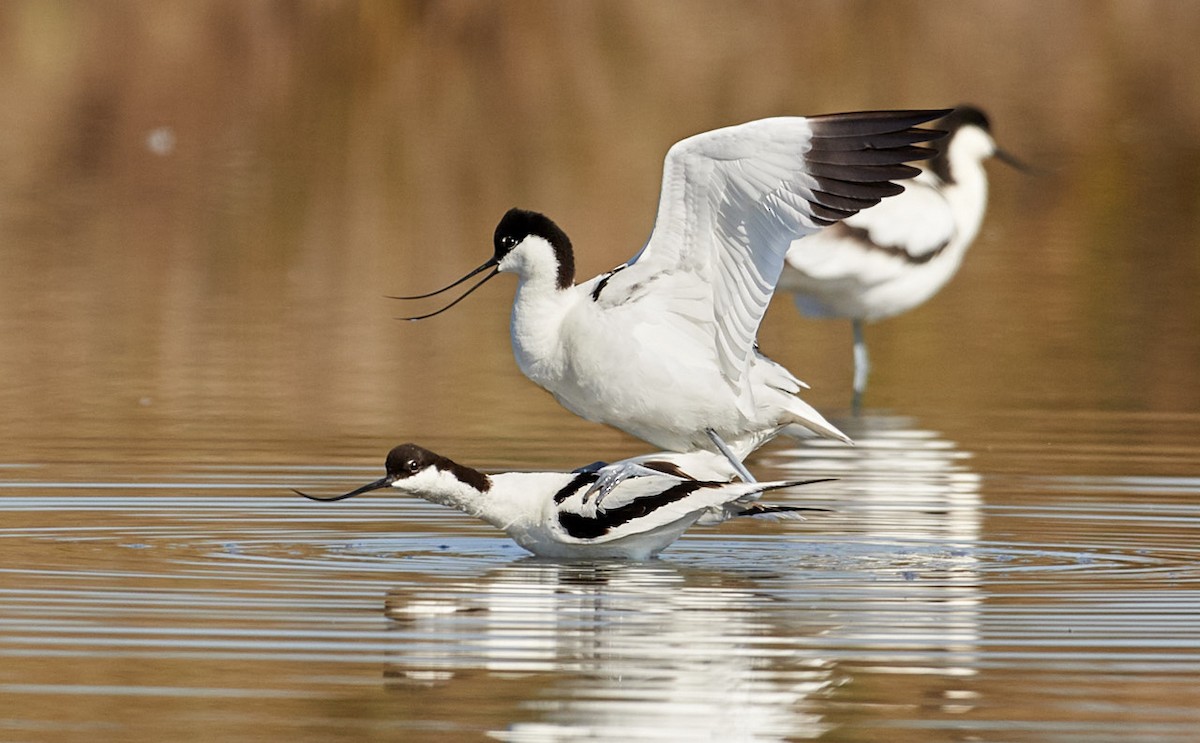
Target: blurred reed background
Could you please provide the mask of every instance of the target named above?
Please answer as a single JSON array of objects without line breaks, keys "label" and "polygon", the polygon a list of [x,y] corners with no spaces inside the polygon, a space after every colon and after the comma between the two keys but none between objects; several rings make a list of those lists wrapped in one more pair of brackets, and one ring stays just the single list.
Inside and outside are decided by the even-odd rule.
[{"label": "blurred reed background", "polygon": [[[992,205],[981,236],[956,281],[919,311],[868,329],[875,367],[867,404],[924,416],[943,430],[976,414],[1030,409],[1188,411],[1200,409],[1200,84],[1200,5],[1177,2],[474,2],[36,2],[0,3],[0,443],[9,459],[103,457],[116,446],[130,457],[170,459],[184,445],[191,460],[296,447],[378,458],[379,443],[471,437],[583,438],[634,451],[643,445],[574,418],[519,375],[506,342],[512,280],[495,282],[451,313],[419,325],[396,322],[408,307],[383,297],[438,287],[490,255],[492,227],[506,208],[518,205],[552,214],[576,243],[581,276],[590,276],[632,256],[652,225],[663,155],[672,142],[698,131],[770,115],[975,103],[989,111],[1000,143],[1044,171],[1032,177],[992,164]],[[849,330],[844,324],[801,320],[787,300],[775,304],[761,333],[762,348],[815,386],[807,399],[828,412],[849,400]]]}]

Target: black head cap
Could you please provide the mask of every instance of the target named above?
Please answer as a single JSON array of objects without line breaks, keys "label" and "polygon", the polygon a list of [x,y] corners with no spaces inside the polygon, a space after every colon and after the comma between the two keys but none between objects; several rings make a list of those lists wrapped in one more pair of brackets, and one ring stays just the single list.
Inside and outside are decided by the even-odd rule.
[{"label": "black head cap", "polygon": [[386,460],[387,479],[394,482],[414,475],[432,466],[440,470],[449,472],[463,482],[485,492],[490,488],[490,481],[487,476],[474,469],[464,466],[413,443],[406,443],[395,447],[389,453]]},{"label": "black head cap", "polygon": [[954,108],[952,112],[937,122],[938,128],[948,132],[946,136],[929,145],[937,152],[929,161],[929,166],[935,175],[945,183],[954,183],[953,175],[950,171],[948,148],[956,133],[961,129],[968,126],[974,126],[990,134],[990,122],[987,116],[980,108],[967,104],[961,104]]},{"label": "black head cap", "polygon": [[389,453],[386,460],[386,470],[388,477],[394,480],[408,477],[430,466],[435,465],[437,461],[444,458],[411,442],[394,447]]},{"label": "black head cap", "polygon": [[965,126],[975,126],[990,133],[990,122],[986,114],[980,109],[974,106],[966,104],[960,104],[952,112],[937,122],[938,127],[948,132],[952,136],[954,132]]},{"label": "black head cap", "polygon": [[517,245],[527,237],[534,236],[543,238],[553,247],[558,264],[557,285],[559,289],[567,289],[574,283],[574,272],[573,249],[569,238],[561,228],[546,216],[538,212],[512,208],[503,217],[494,231],[494,261],[499,262]]}]

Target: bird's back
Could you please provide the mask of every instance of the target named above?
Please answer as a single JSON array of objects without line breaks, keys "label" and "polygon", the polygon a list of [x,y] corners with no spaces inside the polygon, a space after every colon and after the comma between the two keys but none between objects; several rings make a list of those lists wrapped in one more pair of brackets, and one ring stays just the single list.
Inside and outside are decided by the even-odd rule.
[{"label": "bird's back", "polygon": [[927,173],[905,184],[906,192],[792,244],[778,289],[792,293],[800,312],[811,317],[844,317],[871,321],[889,317],[916,307],[937,293],[954,276],[979,227],[986,204],[986,185],[972,184],[970,189],[942,184],[934,175]]}]

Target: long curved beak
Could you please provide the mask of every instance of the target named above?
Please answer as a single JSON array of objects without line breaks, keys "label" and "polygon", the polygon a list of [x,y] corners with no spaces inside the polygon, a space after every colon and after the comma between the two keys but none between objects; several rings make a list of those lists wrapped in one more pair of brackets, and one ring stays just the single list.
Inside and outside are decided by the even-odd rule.
[{"label": "long curved beak", "polygon": [[385,477],[378,480],[341,495],[325,497],[314,496],[292,488],[292,491],[310,500],[328,502],[343,500],[349,498],[368,492],[384,488],[390,486],[394,480],[389,477]]},{"label": "long curved beak", "polygon": [[489,268],[493,268],[493,270],[455,299],[443,307],[433,312],[421,315],[408,317],[401,317],[396,319],[412,321],[424,319],[438,315],[448,310],[460,302],[500,272],[497,266],[498,261],[493,257],[478,267],[452,283],[440,289],[426,294],[407,296],[389,296],[388,298],[403,300],[421,299],[435,296],[456,287]]},{"label": "long curved beak", "polygon": [[388,296],[388,298],[403,300],[409,300],[422,299],[438,295],[461,284],[484,270],[495,265],[497,261],[493,258],[487,261],[483,264],[452,283],[438,290],[424,294],[407,296]]},{"label": "long curved beak", "polygon": [[994,157],[1000,161],[1021,172],[1030,174],[1037,173],[1036,169],[1023,161],[1016,157],[1010,152],[998,147],[994,151]]}]

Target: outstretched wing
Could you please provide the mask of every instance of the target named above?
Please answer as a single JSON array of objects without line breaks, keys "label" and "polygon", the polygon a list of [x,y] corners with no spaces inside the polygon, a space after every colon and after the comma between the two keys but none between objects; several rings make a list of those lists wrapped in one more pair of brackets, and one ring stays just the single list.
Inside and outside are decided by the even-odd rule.
[{"label": "outstretched wing", "polygon": [[[623,285],[625,296],[653,281],[672,281],[671,297],[679,297],[679,308],[667,306],[693,322],[711,322],[722,374],[732,383],[741,386],[753,361],[756,332],[777,283],[790,243],[904,190],[892,182],[916,176],[918,170],[903,163],[928,157],[931,151],[912,145],[937,138],[943,133],[914,127],[945,115],[948,111],[883,111],[808,117],[770,118],[704,133],[677,142],[666,155],[662,189],[654,231],[642,251],[622,270],[610,276],[614,286]],[[697,318],[697,297],[710,307],[712,315]]]}]

